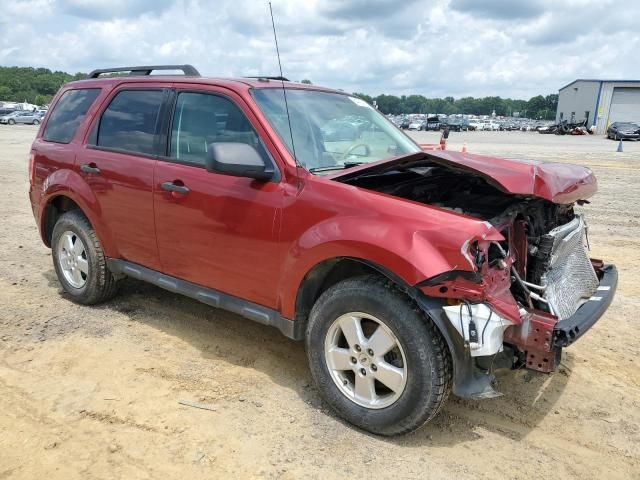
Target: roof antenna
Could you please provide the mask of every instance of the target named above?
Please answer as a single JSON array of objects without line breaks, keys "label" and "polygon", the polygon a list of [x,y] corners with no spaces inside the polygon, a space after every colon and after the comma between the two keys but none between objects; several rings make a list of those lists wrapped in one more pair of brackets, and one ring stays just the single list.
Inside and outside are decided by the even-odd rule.
[{"label": "roof antenna", "polygon": [[281,81],[284,100],[290,134],[293,157],[297,167],[301,167],[298,162],[295,150],[294,140],[292,131],[291,120],[289,112],[286,91],[284,83],[284,78],[281,63],[278,44],[276,31],[271,2],[269,2],[269,6],[274,37]]}]

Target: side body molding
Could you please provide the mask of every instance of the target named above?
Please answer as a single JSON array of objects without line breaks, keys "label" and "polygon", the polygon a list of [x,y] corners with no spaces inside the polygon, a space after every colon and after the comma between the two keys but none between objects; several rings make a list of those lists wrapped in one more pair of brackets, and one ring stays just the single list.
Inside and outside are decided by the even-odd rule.
[{"label": "side body molding", "polygon": [[145,281],[172,292],[181,294],[211,306],[232,312],[259,323],[277,328],[281,333],[292,339],[299,340],[303,338],[304,333],[301,329],[302,324],[284,318],[275,310],[236,297],[158,272],[124,260],[109,258],[108,264],[111,271],[116,274],[126,275],[139,280]]}]

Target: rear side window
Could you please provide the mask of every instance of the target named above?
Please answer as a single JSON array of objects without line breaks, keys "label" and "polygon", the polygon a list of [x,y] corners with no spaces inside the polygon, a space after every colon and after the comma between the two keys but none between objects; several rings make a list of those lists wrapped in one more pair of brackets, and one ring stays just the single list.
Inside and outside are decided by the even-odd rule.
[{"label": "rear side window", "polygon": [[161,90],[124,90],[117,94],[104,112],[100,121],[97,138],[96,146],[145,154],[155,154],[154,142],[157,129],[158,117],[165,93]]},{"label": "rear side window", "polygon": [[78,89],[74,90],[66,90],[54,108],[47,123],[43,136],[44,140],[59,143],[69,143],[75,135],[77,129],[84,118],[88,110],[100,93],[100,89]]}]

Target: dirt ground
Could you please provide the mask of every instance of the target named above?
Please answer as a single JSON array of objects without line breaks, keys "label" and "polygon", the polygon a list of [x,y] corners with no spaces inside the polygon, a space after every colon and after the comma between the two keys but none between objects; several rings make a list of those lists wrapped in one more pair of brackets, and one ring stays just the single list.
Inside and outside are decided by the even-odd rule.
[{"label": "dirt ground", "polygon": [[[334,417],[311,384],[302,344],[287,340],[276,331],[134,280],[125,281],[119,298],[93,309],[73,304],[62,295],[53,270],[50,251],[41,244],[27,199],[27,154],[36,129],[28,126],[0,126],[0,209],[3,221],[0,237],[0,478],[39,479],[238,478],[396,478],[464,479],[591,478],[622,479],[640,478],[640,321],[640,219],[640,143],[624,143],[625,153],[615,153],[616,143],[595,137],[559,137],[520,132],[489,132],[451,133],[449,147],[458,151],[465,141],[470,152],[587,164],[599,176],[600,192],[587,207],[593,256],[618,264],[621,284],[612,307],[588,335],[566,350],[560,370],[549,376],[507,371],[498,375],[502,398],[477,402],[452,399],[433,423],[413,434],[389,439],[365,434]],[[195,409],[178,403],[181,399],[210,405],[214,410]],[[437,134],[415,133],[421,142],[437,142]]]}]

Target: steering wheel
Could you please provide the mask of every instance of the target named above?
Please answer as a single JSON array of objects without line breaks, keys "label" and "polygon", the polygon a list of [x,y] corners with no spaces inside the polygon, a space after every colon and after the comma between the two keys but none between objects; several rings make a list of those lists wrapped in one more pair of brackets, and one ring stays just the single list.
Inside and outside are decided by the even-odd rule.
[{"label": "steering wheel", "polygon": [[364,152],[364,156],[369,156],[371,152],[369,145],[364,143],[354,143],[346,149],[341,158],[342,161],[346,160],[349,155],[356,149],[360,147],[364,147],[365,151]]}]

